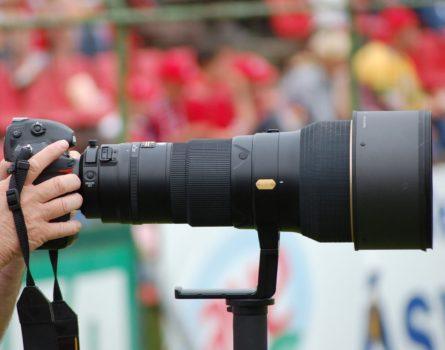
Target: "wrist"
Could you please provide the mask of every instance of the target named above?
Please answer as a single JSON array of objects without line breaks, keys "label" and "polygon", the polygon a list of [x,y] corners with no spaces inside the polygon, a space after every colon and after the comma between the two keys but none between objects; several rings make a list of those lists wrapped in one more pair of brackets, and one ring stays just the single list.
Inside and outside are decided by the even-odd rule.
[{"label": "wrist", "polygon": [[7,265],[0,269],[0,279],[3,281],[14,282],[12,281],[20,280],[21,278],[22,272],[23,274],[25,263],[24,265],[23,259],[22,259],[18,257],[14,257]]},{"label": "wrist", "polygon": [[[15,231],[15,226],[12,214],[8,207],[5,194],[2,195],[0,194],[0,213],[3,213],[0,216],[0,269],[5,266],[9,264],[13,259],[19,257],[20,253],[20,248],[17,235]],[[3,190],[0,187],[0,193]]]},{"label": "wrist", "polygon": [[4,234],[0,234],[1,238],[0,239],[0,270],[11,263],[15,260],[19,260],[19,251],[20,253],[18,241],[15,236],[15,232],[11,232],[7,227],[3,226],[3,229],[0,229],[0,231]]}]

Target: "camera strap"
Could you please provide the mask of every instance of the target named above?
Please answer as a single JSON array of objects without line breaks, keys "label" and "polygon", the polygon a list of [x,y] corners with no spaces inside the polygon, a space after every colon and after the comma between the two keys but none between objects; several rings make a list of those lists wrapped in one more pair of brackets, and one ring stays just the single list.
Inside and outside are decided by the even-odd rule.
[{"label": "camera strap", "polygon": [[58,250],[50,250],[49,253],[54,276],[53,297],[53,301],[51,304],[54,316],[54,320],[58,336],[59,350],[79,350],[79,337],[78,320],[77,315],[64,300],[62,295],[57,276],[58,256]]},{"label": "camera strap", "polygon": [[17,308],[22,331],[24,350],[79,350],[77,316],[63,299],[57,276],[58,251],[49,251],[54,277],[53,302],[49,301],[36,285],[30,269],[30,253],[28,236],[26,224],[20,202],[20,195],[24,185],[29,168],[28,160],[31,155],[31,147],[23,147],[17,159],[8,170],[10,177],[9,189],[6,193],[8,207],[12,213],[21,250],[26,266],[26,285],[22,292],[17,303]]}]

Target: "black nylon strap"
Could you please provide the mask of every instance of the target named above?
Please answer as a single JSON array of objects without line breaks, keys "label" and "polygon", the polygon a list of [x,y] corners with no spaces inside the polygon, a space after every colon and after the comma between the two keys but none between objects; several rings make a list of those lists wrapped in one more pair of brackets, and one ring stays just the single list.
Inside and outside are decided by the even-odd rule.
[{"label": "black nylon strap", "polygon": [[17,304],[17,308],[21,325],[24,349],[27,350],[38,350],[42,349],[53,350],[58,350],[58,337],[56,328],[53,317],[53,310],[50,303],[43,294],[36,286],[30,270],[30,252],[27,228],[20,202],[20,195],[24,185],[29,168],[29,164],[28,160],[31,156],[32,151],[30,147],[23,147],[20,152],[16,160],[8,170],[10,177],[9,188],[6,194],[8,206],[12,214],[20,246],[27,270],[26,273],[26,286],[22,292]]},{"label": "black nylon strap", "polygon": [[8,206],[12,213],[23,257],[27,268],[26,277],[26,286],[22,292],[17,305],[19,317],[22,329],[23,342],[25,350],[79,350],[79,345],[77,316],[63,299],[57,275],[58,259],[58,250],[50,250],[49,255],[54,275],[53,302],[49,302],[44,295],[36,286],[30,270],[30,253],[28,233],[20,202],[20,195],[24,185],[29,168],[29,159],[32,152],[31,147],[23,147],[17,159],[8,170],[11,175],[8,190],[6,194]]},{"label": "black nylon strap", "polygon": [[58,250],[50,250],[49,254],[54,276],[53,297],[53,301],[51,305],[53,317],[53,324],[54,324],[58,339],[58,350],[79,350],[79,337],[78,320],[76,314],[63,299],[58,279]]},{"label": "black nylon strap", "polygon": [[54,320],[54,315],[53,308],[50,302],[40,290],[37,286],[26,286],[23,290],[17,304],[17,310],[21,326],[24,350],[61,350],[58,345],[58,334]]},{"label": "black nylon strap", "polygon": [[49,253],[51,263],[53,271],[54,277],[53,296],[53,300],[56,301],[63,301],[63,297],[61,291],[58,279],[58,270],[57,272],[58,264],[58,250],[50,250]]},{"label": "black nylon strap", "polygon": [[29,164],[28,160],[31,156],[31,147],[23,147],[21,150],[17,159],[8,170],[11,175],[9,184],[9,188],[6,194],[9,208],[12,213],[19,241],[20,246],[27,269],[26,276],[26,286],[35,286],[35,282],[32,276],[29,263],[30,257],[30,253],[27,229],[20,203],[20,194],[23,188],[29,168]]}]

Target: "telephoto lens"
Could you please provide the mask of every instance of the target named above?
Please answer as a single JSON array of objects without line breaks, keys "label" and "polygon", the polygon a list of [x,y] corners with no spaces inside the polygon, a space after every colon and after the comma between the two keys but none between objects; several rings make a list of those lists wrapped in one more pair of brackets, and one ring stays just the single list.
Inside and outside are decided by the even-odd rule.
[{"label": "telephoto lens", "polygon": [[98,145],[92,140],[80,159],[79,174],[82,180],[83,212],[88,218],[99,218],[106,222],[135,223],[187,223],[193,226],[234,226],[240,228],[275,227],[283,231],[294,231],[321,242],[354,242],[355,249],[426,249],[432,247],[432,208],[431,116],[426,111],[372,112],[354,112],[352,120],[317,122],[293,132],[279,132],[275,130],[248,136],[240,136],[229,139],[198,139],[183,143],[161,143],[151,142]]}]

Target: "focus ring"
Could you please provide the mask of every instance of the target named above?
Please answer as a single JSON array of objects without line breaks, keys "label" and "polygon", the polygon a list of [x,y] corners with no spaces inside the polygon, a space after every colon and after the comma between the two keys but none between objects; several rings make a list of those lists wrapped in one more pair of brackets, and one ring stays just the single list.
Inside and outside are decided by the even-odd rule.
[{"label": "focus ring", "polygon": [[187,143],[174,143],[172,147],[172,152],[170,168],[170,183],[171,203],[172,219],[173,223],[187,223],[186,194],[186,157]]},{"label": "focus ring", "polygon": [[139,222],[139,215],[138,194],[138,180],[139,182],[138,175],[139,154],[140,146],[138,143],[132,143],[130,151],[130,177],[129,181],[130,189],[130,215],[132,222]]},{"label": "focus ring", "polygon": [[349,198],[349,173],[350,121],[324,121],[307,126],[301,130],[300,169],[300,216],[302,233],[321,242],[344,242],[351,241]]},{"label": "focus ring", "polygon": [[193,226],[225,226],[232,225],[231,210],[231,148],[232,140],[193,140],[188,143],[186,162],[187,202],[187,213],[188,223]]}]

